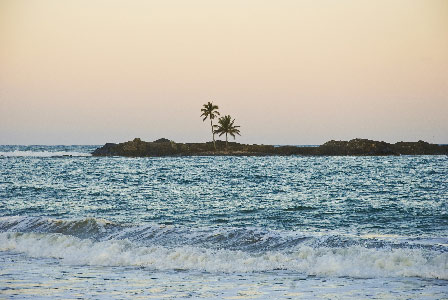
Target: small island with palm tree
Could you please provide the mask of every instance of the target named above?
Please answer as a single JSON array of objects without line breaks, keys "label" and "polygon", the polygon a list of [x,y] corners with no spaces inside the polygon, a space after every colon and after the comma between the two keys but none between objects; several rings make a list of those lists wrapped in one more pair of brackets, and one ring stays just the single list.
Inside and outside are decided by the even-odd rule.
[{"label": "small island with palm tree", "polygon": [[235,134],[240,135],[239,126],[234,125],[235,120],[230,117],[230,115],[226,115],[218,119],[218,125],[213,125],[213,119],[220,115],[219,110],[218,112],[219,107],[210,102],[203,105],[201,117],[203,117],[204,122],[209,117],[211,127],[214,149],[217,150],[214,136],[217,134],[221,136],[225,133],[226,141],[226,149],[228,146],[228,135],[231,135],[235,140]]},{"label": "small island with palm tree", "polygon": [[[336,141],[332,140],[321,145],[312,147],[292,146],[257,145],[242,144],[228,141],[229,135],[235,139],[237,135],[241,135],[240,126],[235,125],[235,120],[229,115],[220,116],[219,107],[211,102],[203,105],[200,116],[204,122],[209,118],[212,137],[212,142],[198,143],[177,143],[165,138],[161,138],[152,142],[145,142],[139,138],[123,143],[108,143],[92,152],[92,156],[116,156],[139,157],[186,156],[287,156],[291,155],[314,156],[375,156],[398,155],[448,155],[448,145],[431,144],[423,141],[413,142],[400,142],[393,144],[365,139],[353,139],[349,141]],[[215,135],[221,136],[225,135],[225,141],[215,140]],[[217,119],[217,126],[213,123]]]}]

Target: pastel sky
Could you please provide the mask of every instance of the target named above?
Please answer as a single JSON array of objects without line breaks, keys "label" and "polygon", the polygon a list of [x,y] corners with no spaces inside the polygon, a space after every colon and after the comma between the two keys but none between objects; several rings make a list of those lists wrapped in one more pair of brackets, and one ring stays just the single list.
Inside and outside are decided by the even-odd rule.
[{"label": "pastel sky", "polygon": [[187,0],[0,0],[0,144],[99,144],[125,141],[138,137],[150,141],[162,137],[181,142],[199,142],[211,140],[209,124],[199,117],[202,104],[211,101],[220,106],[221,114],[231,114],[241,126],[242,136],[236,140],[243,143],[285,144],[320,144],[331,139],[344,140],[360,137],[392,142],[424,140],[437,143],[448,143],[448,0],[271,0]]}]

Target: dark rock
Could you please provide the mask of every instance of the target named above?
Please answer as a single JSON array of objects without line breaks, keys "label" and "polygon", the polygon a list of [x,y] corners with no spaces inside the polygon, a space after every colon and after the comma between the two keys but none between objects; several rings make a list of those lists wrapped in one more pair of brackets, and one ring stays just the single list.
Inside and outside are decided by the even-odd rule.
[{"label": "dark rock", "polygon": [[161,138],[156,140],[155,139],[154,143],[167,143],[172,142],[168,139],[164,138]]},{"label": "dark rock", "polygon": [[381,142],[365,139],[353,139],[349,141],[329,141],[318,147],[318,153],[321,155],[341,155],[360,156],[369,155],[373,156],[390,155],[398,155],[399,153],[395,152],[391,144],[381,141]]},{"label": "dark rock", "polygon": [[163,138],[152,142],[145,142],[138,138],[133,139],[135,140],[117,144],[108,143],[92,152],[92,156],[119,156],[142,157],[175,156],[219,155],[258,156],[279,155],[283,156],[288,155],[342,156],[373,156],[396,155],[448,155],[448,145],[441,145],[431,144],[422,141],[414,142],[400,142],[395,144],[391,144],[381,141],[376,141],[365,139],[355,139],[348,141],[329,141],[318,147],[275,146],[269,145],[250,145],[233,142],[229,142],[226,148],[226,142],[220,140],[216,141],[216,152],[212,142],[200,143],[176,143]]},{"label": "dark rock", "polygon": [[93,151],[92,154],[94,156],[111,156],[115,155],[117,149],[116,148],[117,144],[113,143],[106,143],[105,145]]},{"label": "dark rock", "polygon": [[442,146],[434,144],[430,144],[426,142],[420,140],[417,142],[399,142],[393,145],[394,149],[401,154],[406,155],[425,155],[444,154],[448,154],[448,145],[442,145]]}]

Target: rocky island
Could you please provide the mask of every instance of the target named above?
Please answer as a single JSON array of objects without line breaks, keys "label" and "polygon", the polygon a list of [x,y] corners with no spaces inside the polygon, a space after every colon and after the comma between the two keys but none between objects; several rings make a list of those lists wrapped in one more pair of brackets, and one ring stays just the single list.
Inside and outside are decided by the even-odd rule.
[{"label": "rocky island", "polygon": [[448,145],[443,145],[431,144],[423,141],[413,142],[400,142],[392,144],[381,141],[376,141],[365,139],[353,139],[349,141],[336,141],[332,140],[327,142],[322,145],[313,147],[281,146],[249,144],[242,144],[234,142],[228,142],[227,147],[225,141],[216,141],[216,151],[213,142],[199,143],[177,143],[164,138],[151,142],[145,142],[138,138],[133,139],[135,140],[122,143],[108,143],[92,152],[92,156],[111,156],[144,157],[183,156],[286,156],[290,155],[315,156],[376,156],[399,155],[448,155]]}]

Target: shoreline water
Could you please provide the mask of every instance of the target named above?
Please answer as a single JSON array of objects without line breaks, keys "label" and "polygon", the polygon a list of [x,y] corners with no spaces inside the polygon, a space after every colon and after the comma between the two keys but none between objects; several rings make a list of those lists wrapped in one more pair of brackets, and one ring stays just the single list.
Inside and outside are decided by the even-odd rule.
[{"label": "shoreline water", "polygon": [[[202,156],[178,157],[83,157],[95,150],[96,146],[71,146],[62,151],[83,154],[79,156],[61,156],[59,147],[43,146],[29,149],[20,156],[1,157],[0,162],[1,200],[0,225],[0,294],[13,299],[114,298],[272,299],[443,299],[448,297],[448,219],[446,213],[448,197],[448,161],[445,156],[266,156],[262,157]],[[15,149],[0,146],[0,152]]]}]

